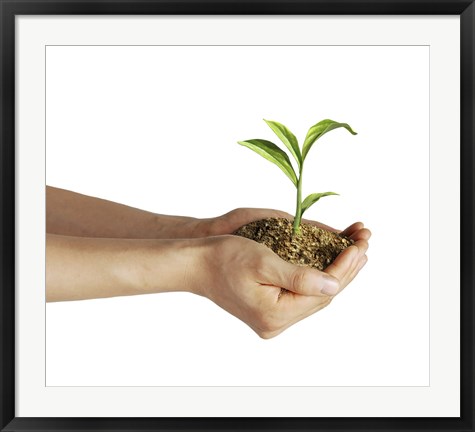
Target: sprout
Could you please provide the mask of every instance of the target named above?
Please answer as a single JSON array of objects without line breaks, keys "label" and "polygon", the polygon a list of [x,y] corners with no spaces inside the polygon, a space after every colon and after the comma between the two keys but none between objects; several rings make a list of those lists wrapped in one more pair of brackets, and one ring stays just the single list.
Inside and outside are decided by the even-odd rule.
[{"label": "sprout", "polygon": [[269,141],[261,139],[254,139],[243,141],[238,141],[239,144],[249,148],[275,164],[282,170],[297,188],[297,196],[296,211],[293,224],[293,235],[299,233],[299,229],[303,213],[321,198],[330,195],[339,195],[333,192],[315,193],[308,195],[302,202],[302,175],[304,162],[313,144],[325,134],[335,129],[342,127],[348,130],[351,134],[357,135],[348,124],[336,122],[328,119],[321,121],[310,128],[301,149],[295,136],[286,126],[277,122],[263,119],[267,124],[275,133],[291,153],[297,164],[298,170],[298,177],[287,154],[275,144]]}]

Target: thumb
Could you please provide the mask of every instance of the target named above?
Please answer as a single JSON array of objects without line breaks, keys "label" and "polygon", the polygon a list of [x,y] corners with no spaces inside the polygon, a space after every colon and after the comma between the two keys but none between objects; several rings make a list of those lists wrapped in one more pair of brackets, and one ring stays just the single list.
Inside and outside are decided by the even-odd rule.
[{"label": "thumb", "polygon": [[287,262],[275,255],[276,260],[271,260],[274,262],[268,268],[273,270],[271,278],[272,284],[301,295],[311,296],[324,295],[332,296],[337,294],[340,288],[338,279],[324,272],[305,266],[298,266]]}]

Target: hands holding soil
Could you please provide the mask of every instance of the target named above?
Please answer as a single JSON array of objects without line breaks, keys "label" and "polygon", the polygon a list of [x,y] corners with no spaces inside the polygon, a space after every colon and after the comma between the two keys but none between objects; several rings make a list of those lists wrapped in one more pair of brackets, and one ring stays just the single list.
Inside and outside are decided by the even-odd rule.
[{"label": "hands holding soil", "polygon": [[[366,252],[371,234],[361,223],[355,223],[341,233],[355,242],[346,249],[322,272],[312,268],[293,265],[283,260],[265,246],[248,239],[232,235],[240,226],[262,218],[281,217],[292,219],[290,215],[276,210],[256,209],[237,209],[217,218],[203,219],[158,215],[107,201],[59,189],[47,187],[47,301],[74,300],[161,292],[186,291],[205,296],[246,323],[261,337],[269,338],[277,335],[293,324],[327,306],[355,277],[367,261]],[[332,231],[336,230],[316,222],[304,221]]]},{"label": "hands holding soil", "polygon": [[[286,262],[265,246],[244,238],[225,235],[205,239],[207,251],[200,267],[193,272],[195,279],[197,293],[205,296],[246,323],[261,337],[269,338],[277,335],[293,324],[327,306],[337,294],[347,286],[367,261],[366,252],[368,245],[369,231],[364,229],[361,224],[354,224],[349,233],[356,243],[348,248],[323,272],[307,267],[294,265]],[[287,292],[282,292],[280,288],[285,288]]]}]

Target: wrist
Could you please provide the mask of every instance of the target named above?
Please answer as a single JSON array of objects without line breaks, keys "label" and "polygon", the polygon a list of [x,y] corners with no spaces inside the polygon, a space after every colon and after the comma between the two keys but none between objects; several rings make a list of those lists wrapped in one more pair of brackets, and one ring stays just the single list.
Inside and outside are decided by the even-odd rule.
[{"label": "wrist", "polygon": [[204,218],[202,219],[195,219],[192,224],[191,229],[191,233],[190,237],[195,239],[208,237],[217,235],[216,230],[216,218]]},{"label": "wrist", "polygon": [[212,219],[201,219],[185,216],[173,216],[157,214],[154,214],[153,227],[154,225],[153,232],[156,234],[151,238],[164,239],[188,239],[204,237],[210,235],[209,225],[208,221]]},{"label": "wrist", "polygon": [[159,239],[157,240],[146,240],[142,242],[134,253],[135,259],[128,261],[132,263],[131,271],[135,289],[141,293],[178,292],[189,292],[197,294],[201,294],[197,275],[200,270],[201,259],[203,255],[204,245],[199,240],[189,239]]}]

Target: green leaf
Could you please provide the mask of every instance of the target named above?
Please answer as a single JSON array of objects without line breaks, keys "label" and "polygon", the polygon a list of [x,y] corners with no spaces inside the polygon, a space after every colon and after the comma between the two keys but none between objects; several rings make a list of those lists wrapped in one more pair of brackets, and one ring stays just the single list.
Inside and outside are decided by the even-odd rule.
[{"label": "green leaf", "polygon": [[356,131],[355,133],[348,124],[344,123],[339,123],[332,120],[327,119],[321,121],[310,128],[305,139],[303,146],[302,157],[304,161],[307,154],[314,143],[326,133],[338,128],[343,127],[348,130],[351,134],[356,135]]},{"label": "green leaf", "polygon": [[310,207],[315,203],[321,198],[326,196],[335,195],[339,195],[339,194],[332,192],[327,192],[323,193],[316,193],[308,195],[304,200],[302,204],[302,209],[301,214],[302,214]]},{"label": "green leaf", "polygon": [[239,144],[249,148],[275,164],[286,174],[297,188],[297,177],[287,154],[276,145],[270,141],[259,139],[252,139],[245,141],[238,141]]},{"label": "green leaf", "polygon": [[295,136],[287,127],[282,124],[277,122],[264,119],[268,126],[271,128],[292,154],[300,167],[302,163],[302,157],[298,143],[298,142]]}]

